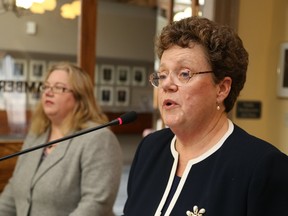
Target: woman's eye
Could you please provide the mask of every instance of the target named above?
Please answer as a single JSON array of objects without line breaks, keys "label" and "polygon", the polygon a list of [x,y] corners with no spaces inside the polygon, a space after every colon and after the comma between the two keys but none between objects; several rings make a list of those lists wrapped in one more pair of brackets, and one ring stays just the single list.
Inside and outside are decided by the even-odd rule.
[{"label": "woman's eye", "polygon": [[179,77],[184,79],[191,78],[190,71],[182,71],[179,73]]},{"label": "woman's eye", "polygon": [[158,79],[162,80],[166,79],[167,75],[164,73],[158,73]]}]

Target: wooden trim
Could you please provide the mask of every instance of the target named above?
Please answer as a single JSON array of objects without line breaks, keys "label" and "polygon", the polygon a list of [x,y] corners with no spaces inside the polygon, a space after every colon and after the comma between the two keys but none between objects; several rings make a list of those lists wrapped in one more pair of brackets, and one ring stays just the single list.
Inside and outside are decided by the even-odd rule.
[{"label": "wooden trim", "polygon": [[[0,174],[1,172],[0,179],[0,193],[1,193],[7,183],[9,179],[12,175],[15,165],[17,161],[18,157],[15,157],[10,159],[1,161],[0,166]],[[9,142],[1,140],[0,143],[0,157],[1,157],[12,154],[21,150],[22,145],[22,141],[17,141]]]},{"label": "wooden trim", "polygon": [[90,76],[93,81],[94,79],[95,64],[96,54],[96,35],[97,13],[97,0],[82,0],[81,3],[81,14],[79,17],[78,43],[78,54],[77,59],[78,65],[86,71]]},{"label": "wooden trim", "polygon": [[[154,114],[150,113],[138,113],[136,121],[132,123],[125,125],[119,126],[115,126],[111,127],[112,131],[116,134],[133,134],[137,133],[140,134],[142,133],[144,129],[151,128],[153,127],[152,119]],[[0,111],[0,120],[1,124],[0,131],[0,137],[3,136],[9,136],[9,135],[13,136],[9,127],[9,125],[7,119],[6,111]],[[122,113],[110,112],[106,112],[105,114],[107,115],[110,121],[111,121],[117,118],[124,113],[120,112]],[[31,116],[31,111],[27,111],[27,118],[30,122]],[[23,136],[25,136],[27,132],[29,122],[28,122],[27,121],[27,126],[23,132]]]},{"label": "wooden trim", "polygon": [[215,18],[214,20],[219,23],[226,25],[228,25],[237,31],[238,29],[239,10],[240,0],[215,0]]}]

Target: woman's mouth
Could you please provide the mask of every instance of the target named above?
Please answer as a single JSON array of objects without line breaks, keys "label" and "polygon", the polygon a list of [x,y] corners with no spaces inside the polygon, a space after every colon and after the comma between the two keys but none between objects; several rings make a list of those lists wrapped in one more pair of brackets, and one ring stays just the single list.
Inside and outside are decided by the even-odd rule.
[{"label": "woman's mouth", "polygon": [[53,103],[53,102],[49,100],[45,100],[45,104],[48,105],[54,104]]},{"label": "woman's mouth", "polygon": [[175,106],[176,105],[178,104],[174,101],[172,100],[167,99],[169,100],[164,100],[163,105],[164,108],[171,108]]}]

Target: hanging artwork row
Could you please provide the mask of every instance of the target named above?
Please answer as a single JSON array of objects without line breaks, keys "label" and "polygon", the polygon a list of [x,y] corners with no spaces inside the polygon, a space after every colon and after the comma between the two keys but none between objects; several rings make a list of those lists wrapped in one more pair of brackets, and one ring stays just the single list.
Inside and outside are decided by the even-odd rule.
[{"label": "hanging artwork row", "polygon": [[[95,96],[100,105],[109,111],[116,109],[124,111],[132,106],[136,109],[138,109],[146,111],[151,109],[150,102],[152,100],[151,87],[147,85],[149,69],[152,66],[147,64],[138,64],[129,62],[125,62],[110,60],[112,63],[108,63],[106,62],[95,64],[95,74],[94,78],[95,92]],[[50,60],[44,59],[35,59],[15,58],[9,55],[6,55],[0,59],[0,110],[5,110],[6,98],[11,99],[10,94],[21,93],[21,97],[24,101],[23,103],[29,111],[34,108],[41,96],[39,91],[48,69],[54,64],[65,60],[59,59],[54,59]],[[139,91],[142,95],[139,98]],[[70,62],[75,63],[72,59]]]},{"label": "hanging artwork row", "polygon": [[95,93],[101,106],[130,106],[130,92],[131,88],[146,87],[147,79],[147,69],[143,66],[114,65],[112,64],[101,64],[95,66]]}]

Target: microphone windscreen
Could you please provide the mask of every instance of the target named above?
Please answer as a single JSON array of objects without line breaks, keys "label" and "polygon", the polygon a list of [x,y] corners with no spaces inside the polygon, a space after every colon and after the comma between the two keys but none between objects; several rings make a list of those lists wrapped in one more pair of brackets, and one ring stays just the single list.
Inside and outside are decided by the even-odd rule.
[{"label": "microphone windscreen", "polygon": [[132,111],[128,112],[122,115],[118,118],[119,122],[119,125],[126,124],[127,124],[136,120],[137,118],[137,113],[135,111]]}]

